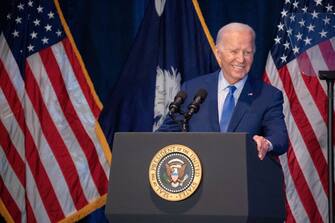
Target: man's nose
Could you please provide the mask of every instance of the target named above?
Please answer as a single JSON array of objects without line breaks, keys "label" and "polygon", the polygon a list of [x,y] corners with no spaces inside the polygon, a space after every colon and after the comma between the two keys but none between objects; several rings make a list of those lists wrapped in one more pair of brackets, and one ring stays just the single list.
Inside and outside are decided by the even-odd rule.
[{"label": "man's nose", "polygon": [[238,52],[238,54],[236,56],[237,61],[240,62],[244,62],[245,58],[244,53],[245,52],[242,51]]}]

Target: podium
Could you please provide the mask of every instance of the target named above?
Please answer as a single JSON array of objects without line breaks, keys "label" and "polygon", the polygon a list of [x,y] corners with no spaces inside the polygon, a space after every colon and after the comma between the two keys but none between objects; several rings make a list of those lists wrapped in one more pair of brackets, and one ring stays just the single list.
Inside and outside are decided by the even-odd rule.
[{"label": "podium", "polygon": [[[246,133],[195,133],[116,133],[113,146],[113,159],[110,173],[108,194],[105,212],[110,222],[204,222],[227,222],[231,223],[244,222],[283,222],[285,217],[283,177],[279,163],[275,160],[268,156],[262,161],[258,158],[255,144]],[[148,175],[150,162],[160,149],[171,144],[180,144],[191,148],[199,157],[202,167],[202,177],[200,185],[194,193],[185,200],[172,202],[160,198],[151,188]]]}]

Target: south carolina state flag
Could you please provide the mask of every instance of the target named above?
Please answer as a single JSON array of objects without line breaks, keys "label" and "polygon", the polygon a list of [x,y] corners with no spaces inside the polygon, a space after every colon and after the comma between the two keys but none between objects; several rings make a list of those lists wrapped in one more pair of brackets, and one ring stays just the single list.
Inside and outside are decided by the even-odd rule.
[{"label": "south carolina state flag", "polygon": [[140,29],[120,79],[116,87],[112,92],[109,100],[110,104],[106,105],[100,120],[109,143],[111,143],[113,138],[113,134],[118,131],[152,131],[157,129],[165,118],[168,105],[173,99],[175,95],[179,90],[181,82],[195,77],[201,74],[205,74],[215,70],[217,65],[210,46],[208,39],[205,34],[211,39],[207,29],[206,34],[201,23],[205,26],[197,1],[185,0],[151,0],[148,4]]}]

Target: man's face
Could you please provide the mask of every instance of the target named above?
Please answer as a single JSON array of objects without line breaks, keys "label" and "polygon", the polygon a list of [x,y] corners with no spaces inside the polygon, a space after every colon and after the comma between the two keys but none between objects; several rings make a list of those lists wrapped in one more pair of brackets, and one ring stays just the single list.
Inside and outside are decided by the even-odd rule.
[{"label": "man's face", "polygon": [[223,34],[221,41],[217,44],[216,49],[217,54],[222,71],[225,78],[230,84],[233,84],[240,80],[244,78],[249,71],[252,65],[254,52],[253,37],[252,33],[248,30],[239,30],[237,31],[231,31]]}]

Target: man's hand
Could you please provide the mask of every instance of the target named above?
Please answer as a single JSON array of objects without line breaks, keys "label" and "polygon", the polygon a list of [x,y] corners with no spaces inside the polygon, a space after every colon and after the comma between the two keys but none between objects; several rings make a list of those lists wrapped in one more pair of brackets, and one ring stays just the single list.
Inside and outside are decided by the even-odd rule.
[{"label": "man's hand", "polygon": [[257,146],[258,156],[260,160],[263,160],[266,155],[267,151],[268,152],[270,145],[267,139],[266,140],[263,136],[255,135],[254,137],[253,135],[253,140],[256,142]]}]

